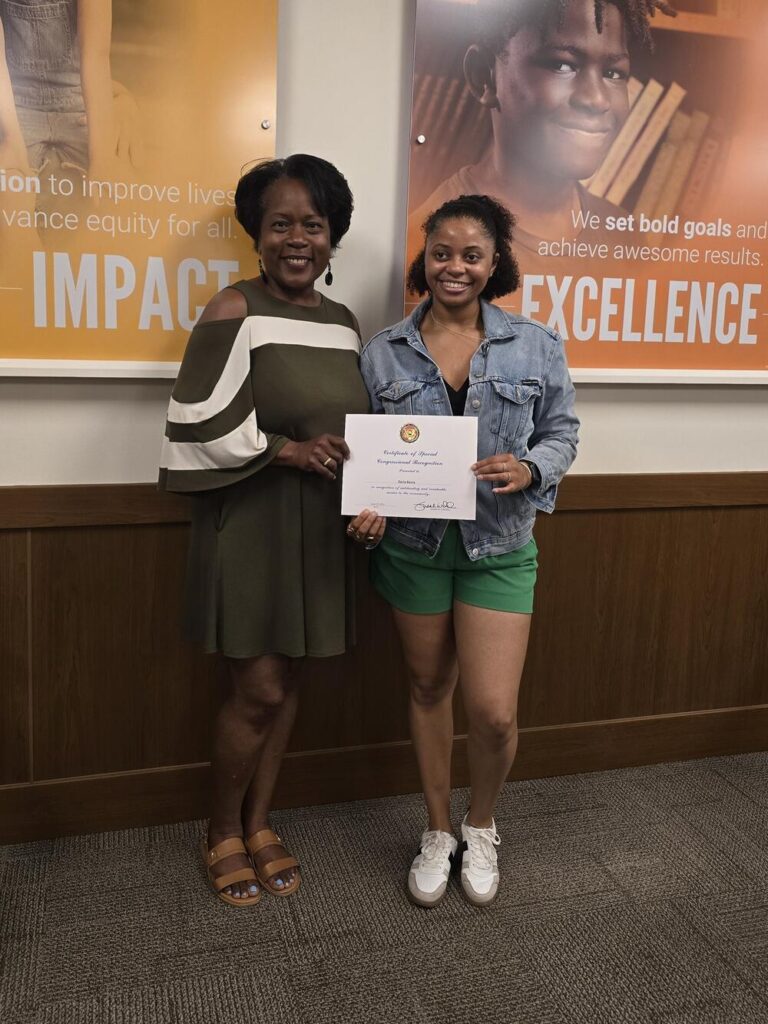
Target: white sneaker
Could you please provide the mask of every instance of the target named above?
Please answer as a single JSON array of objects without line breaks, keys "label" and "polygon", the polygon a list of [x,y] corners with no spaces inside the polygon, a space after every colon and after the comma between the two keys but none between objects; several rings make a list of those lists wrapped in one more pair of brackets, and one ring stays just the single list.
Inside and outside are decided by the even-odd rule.
[{"label": "white sneaker", "polygon": [[478,828],[468,825],[466,815],[461,827],[462,845],[461,881],[463,890],[468,900],[474,904],[480,906],[488,904],[495,898],[499,883],[496,848],[501,842],[493,820],[490,828]]},{"label": "white sneaker", "polygon": [[408,879],[408,892],[412,901],[419,905],[428,907],[436,905],[444,896],[458,844],[456,838],[449,833],[436,830],[425,830],[422,835],[420,851],[414,860],[410,869]]}]

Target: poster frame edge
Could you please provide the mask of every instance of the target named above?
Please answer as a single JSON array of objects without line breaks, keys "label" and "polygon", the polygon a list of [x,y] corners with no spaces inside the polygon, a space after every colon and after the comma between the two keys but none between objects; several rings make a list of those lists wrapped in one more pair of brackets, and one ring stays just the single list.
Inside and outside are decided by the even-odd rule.
[{"label": "poster frame edge", "polygon": [[727,385],[768,386],[768,370],[683,369],[633,368],[595,368],[570,366],[569,370],[574,384],[588,384],[669,385]]},{"label": "poster frame edge", "polygon": [[178,373],[180,362],[162,361],[68,360],[23,359],[0,359],[0,378],[98,378],[137,379],[175,379]]}]

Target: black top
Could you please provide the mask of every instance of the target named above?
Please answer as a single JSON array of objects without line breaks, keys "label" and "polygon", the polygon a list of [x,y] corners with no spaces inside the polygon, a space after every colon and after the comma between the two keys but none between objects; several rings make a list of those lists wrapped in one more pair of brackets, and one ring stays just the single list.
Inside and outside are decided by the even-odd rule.
[{"label": "black top", "polygon": [[469,382],[467,378],[458,390],[453,389],[445,380],[445,384],[449,399],[453,415],[463,415],[468,393]]}]

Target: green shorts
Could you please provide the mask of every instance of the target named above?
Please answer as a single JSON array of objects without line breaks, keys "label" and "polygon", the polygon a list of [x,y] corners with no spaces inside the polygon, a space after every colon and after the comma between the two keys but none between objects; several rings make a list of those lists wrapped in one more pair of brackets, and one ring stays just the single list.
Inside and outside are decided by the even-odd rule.
[{"label": "green shorts", "polygon": [[465,551],[457,523],[450,521],[437,555],[431,558],[424,554],[385,537],[372,554],[370,574],[375,589],[394,607],[406,612],[418,614],[438,614],[451,610],[454,600],[493,610],[531,614],[533,610],[533,595],[537,572],[537,547],[534,538],[516,551],[471,561]]}]

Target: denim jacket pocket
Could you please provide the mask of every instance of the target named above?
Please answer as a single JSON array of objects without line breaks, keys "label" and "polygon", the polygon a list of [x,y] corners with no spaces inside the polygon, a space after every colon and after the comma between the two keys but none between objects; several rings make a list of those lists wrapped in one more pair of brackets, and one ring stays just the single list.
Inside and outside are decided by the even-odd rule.
[{"label": "denim jacket pocket", "polygon": [[515,442],[521,435],[527,438],[533,428],[533,412],[534,402],[542,394],[542,386],[539,381],[531,379],[520,382],[514,382],[495,380],[491,381],[496,397],[494,408],[492,429],[498,436],[498,450],[511,451]]},{"label": "denim jacket pocket", "polygon": [[411,380],[390,381],[377,391],[377,396],[381,402],[386,414],[418,414],[422,412],[421,403],[421,393],[425,386],[425,381]]}]

